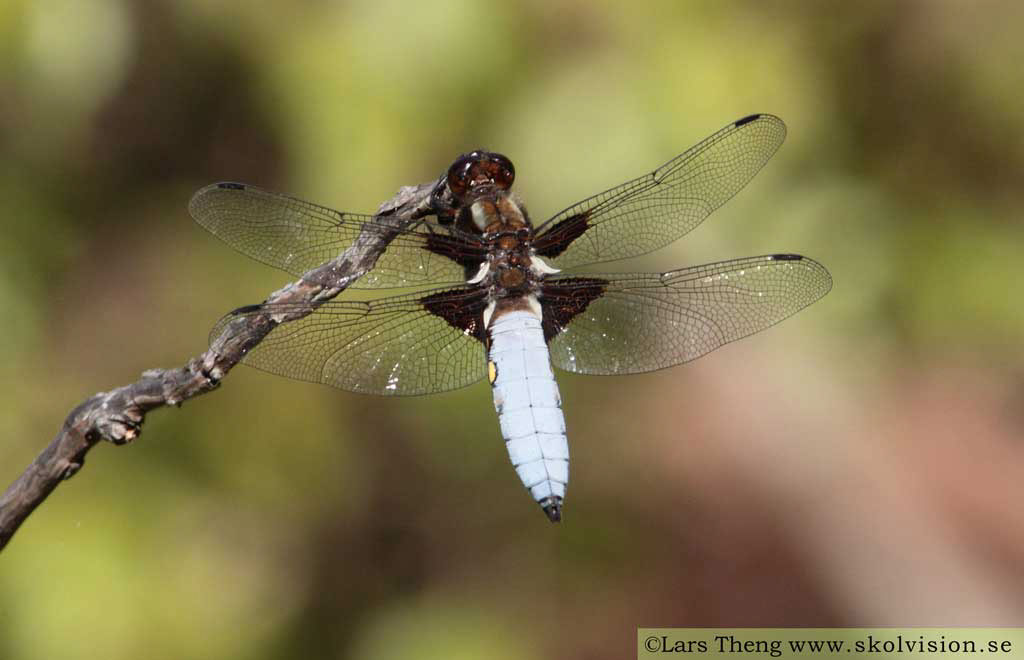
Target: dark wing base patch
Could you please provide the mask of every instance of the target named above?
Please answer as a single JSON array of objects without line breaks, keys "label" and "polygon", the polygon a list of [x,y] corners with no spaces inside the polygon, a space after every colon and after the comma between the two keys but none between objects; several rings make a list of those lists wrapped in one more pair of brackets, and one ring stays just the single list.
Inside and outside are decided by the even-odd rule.
[{"label": "dark wing base patch", "polygon": [[486,339],[486,331],[483,320],[483,313],[486,307],[487,289],[479,287],[466,287],[464,288],[447,290],[421,298],[420,302],[425,310],[445,320],[448,324],[469,336],[473,337],[483,343]]},{"label": "dark wing base patch", "polygon": [[577,277],[575,278],[565,278],[543,284],[540,300],[543,312],[542,324],[545,340],[549,342],[564,330],[575,317],[587,309],[590,304],[604,293],[609,280],[594,278]]},{"label": "dark wing base patch", "polygon": [[428,235],[426,241],[426,249],[433,253],[447,258],[465,267],[478,266],[486,259],[486,251],[477,243],[472,243],[458,237],[435,232]]},{"label": "dark wing base patch", "polygon": [[573,241],[583,234],[590,226],[588,222],[590,215],[589,210],[568,217],[560,221],[535,239],[533,244],[536,254],[543,257],[552,258],[558,256],[571,245]]}]

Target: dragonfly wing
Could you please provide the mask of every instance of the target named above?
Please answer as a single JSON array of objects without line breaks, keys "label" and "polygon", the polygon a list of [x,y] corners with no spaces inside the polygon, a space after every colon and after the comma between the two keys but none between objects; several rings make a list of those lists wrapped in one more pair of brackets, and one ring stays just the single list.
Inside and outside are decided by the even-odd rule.
[{"label": "dragonfly wing", "polygon": [[[487,291],[476,287],[435,290],[368,301],[332,300],[321,305],[308,315],[276,326],[243,359],[244,363],[268,372],[300,380],[326,384],[352,392],[382,395],[415,395],[446,391],[470,385],[486,375],[486,359],[483,343],[483,314],[487,300]],[[271,323],[309,310],[309,304],[278,303],[245,307],[226,316],[212,330],[211,344],[227,326],[246,316],[258,323]]]},{"label": "dragonfly wing", "polygon": [[190,212],[199,224],[245,255],[298,276],[332,259],[347,249],[360,250],[358,239],[367,234],[383,237],[391,242],[369,273],[352,284],[352,288],[384,288],[432,285],[465,281],[467,269],[474,271],[486,257],[486,251],[477,238],[424,219],[400,229],[369,216],[338,211],[298,199],[239,183],[218,183],[203,188],[194,195],[189,206]]},{"label": "dragonfly wing", "polygon": [[588,198],[560,212],[540,226],[534,244],[535,251],[557,268],[563,269],[642,255],[667,245],[693,229],[746,185],[780,147],[786,135],[785,125],[780,118],[760,113],[735,121],[652,172]]},{"label": "dragonfly wing", "polygon": [[797,255],[767,255],[698,266],[660,274],[588,275],[584,277],[559,276],[546,281],[541,298],[552,360],[557,367],[574,373],[608,375],[653,371],[693,360],[723,345],[768,328],[824,296],[833,283],[827,269],[811,259]]}]

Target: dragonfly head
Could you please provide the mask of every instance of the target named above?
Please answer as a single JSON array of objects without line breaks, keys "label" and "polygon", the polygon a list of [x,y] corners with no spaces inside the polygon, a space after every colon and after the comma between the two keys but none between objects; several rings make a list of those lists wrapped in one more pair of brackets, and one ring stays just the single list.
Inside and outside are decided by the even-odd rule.
[{"label": "dragonfly head", "polygon": [[462,202],[467,202],[484,194],[507,190],[511,187],[515,177],[514,167],[510,160],[503,155],[483,150],[475,150],[458,158],[449,168],[446,178],[448,187],[456,199]]}]

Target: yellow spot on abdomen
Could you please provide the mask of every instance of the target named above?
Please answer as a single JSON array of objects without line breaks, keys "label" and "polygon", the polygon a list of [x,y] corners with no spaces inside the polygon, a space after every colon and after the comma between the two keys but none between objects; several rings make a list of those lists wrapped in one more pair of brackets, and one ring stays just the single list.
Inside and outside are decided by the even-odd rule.
[{"label": "yellow spot on abdomen", "polygon": [[497,370],[496,365],[494,361],[488,361],[488,377],[490,384],[494,385],[496,378],[497,374]]}]

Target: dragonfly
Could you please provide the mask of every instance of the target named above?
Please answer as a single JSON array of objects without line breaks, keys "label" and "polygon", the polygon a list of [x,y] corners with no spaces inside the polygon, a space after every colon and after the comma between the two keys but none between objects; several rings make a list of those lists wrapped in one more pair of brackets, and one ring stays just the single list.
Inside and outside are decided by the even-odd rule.
[{"label": "dragonfly", "polygon": [[[575,374],[614,375],[648,372],[686,363],[726,344],[768,328],[823,297],[833,286],[829,271],[813,259],[796,254],[769,254],[688,267],[661,273],[592,273],[589,266],[650,253],[681,238],[742,189],[777,151],[787,134],[784,122],[771,114],[755,114],[736,120],[654,170],[571,205],[535,226],[519,196],[511,190],[515,169],[508,157],[481,149],[460,156],[437,181],[430,198],[430,213],[401,230],[379,225],[373,216],[344,212],[241,183],[215,183],[195,193],[189,211],[199,224],[243,254],[299,277],[346,250],[359,249],[358,238],[368,232],[387,232],[390,242],[371,270],[350,285],[355,288],[412,290],[372,300],[332,299],[301,319],[276,326],[242,361],[271,373],[363,394],[398,396],[431,394],[466,387],[487,377],[510,461],[524,486],[552,522],[561,521],[569,471],[569,450],[561,398],[552,367]],[[291,302],[238,308],[214,327],[211,339],[240,316],[294,312]]]}]

